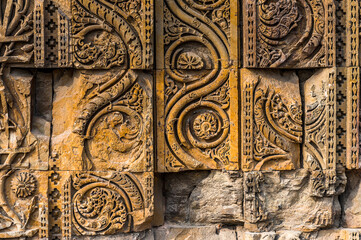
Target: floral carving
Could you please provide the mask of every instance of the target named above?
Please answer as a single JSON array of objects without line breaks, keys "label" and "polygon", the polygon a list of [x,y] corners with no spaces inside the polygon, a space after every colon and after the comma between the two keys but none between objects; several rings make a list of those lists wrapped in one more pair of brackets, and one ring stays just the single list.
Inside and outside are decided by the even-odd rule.
[{"label": "floral carving", "polygon": [[212,21],[213,21],[218,24],[221,28],[227,35],[227,37],[229,37],[230,31],[230,5],[229,1],[225,1],[223,5],[222,5],[218,8],[212,11]]},{"label": "floral carving", "polygon": [[188,70],[194,69],[198,69],[196,70],[202,69],[203,65],[203,63],[202,58],[195,54],[196,53],[187,52],[181,54],[178,59],[177,66],[180,69],[190,69]]},{"label": "floral carving", "polygon": [[151,131],[150,118],[152,110],[149,89],[142,84],[145,82],[146,77],[141,77],[133,70],[115,72],[98,76],[93,76],[83,73],[82,77],[87,87],[87,91],[84,92],[84,105],[81,112],[75,121],[73,132],[78,134],[82,138],[81,147],[83,164],[82,168],[87,169],[130,169],[139,171],[145,167],[151,167],[152,156],[146,152],[151,151],[148,147],[151,143]]},{"label": "floral carving", "polygon": [[17,174],[12,182],[12,189],[18,198],[26,198],[33,195],[35,192],[37,188],[37,181],[35,177],[31,174],[26,172],[22,172],[18,174]]},{"label": "floral carving", "polygon": [[160,108],[165,131],[159,137],[163,138],[166,145],[163,169],[167,171],[179,171],[187,169],[238,169],[235,157],[229,157],[230,151],[227,141],[235,131],[230,135],[230,109],[236,106],[234,101],[231,105],[229,100],[234,92],[228,91],[230,85],[232,90],[236,81],[229,84],[231,78],[235,76],[234,72],[230,71],[232,49],[229,48],[231,10],[229,0],[189,0],[185,1],[179,0],[164,0],[162,6],[163,19],[162,26],[164,34],[163,40],[164,54],[164,78],[160,81],[164,88],[164,99],[159,99]]},{"label": "floral carving", "polygon": [[7,0],[1,2],[0,29],[0,64],[9,63],[28,63],[33,55],[34,51],[33,45],[29,44],[32,39],[31,37],[33,33],[34,19],[34,13],[31,8],[32,0],[20,0],[15,3],[11,0]]},{"label": "floral carving", "polygon": [[119,111],[114,111],[106,114],[98,120],[97,125],[93,128],[92,133],[90,137],[89,147],[90,154],[94,157],[98,158],[103,161],[113,159],[113,154],[123,154],[128,152],[131,150],[133,152],[139,149],[139,141],[138,136],[139,136],[142,125],[140,118],[136,115],[132,116],[127,115],[127,113]]},{"label": "floral carving", "polygon": [[138,185],[138,181],[133,174],[114,172],[108,175],[100,176],[84,172],[74,174],[72,178],[73,182],[72,185],[76,190],[72,199],[73,206],[72,215],[72,221],[78,232],[82,235],[94,235],[99,234],[104,235],[130,231],[130,226],[134,225],[136,211],[143,211],[145,207],[143,192],[140,185]]},{"label": "floral carving", "polygon": [[304,83],[305,95],[305,104],[304,108],[305,114],[305,124],[304,128],[305,132],[304,155],[305,164],[310,170],[312,174],[313,191],[312,195],[319,197],[337,195],[344,191],[344,173],[340,167],[336,155],[336,127],[336,103],[335,98],[336,78],[334,70],[330,69],[329,71],[320,72],[322,81],[320,81],[316,78],[312,78]]},{"label": "floral carving", "polygon": [[[299,167],[300,147],[303,137],[303,112],[300,94],[297,92],[298,88],[298,78],[290,72],[286,72],[282,75],[270,72],[267,77],[262,72],[257,73],[252,70],[244,70],[242,74],[244,74],[245,84],[243,102],[244,120],[242,117],[243,125],[244,146],[243,159],[243,169],[247,170],[286,169],[292,169]],[[285,89],[292,91],[292,95],[289,95]]]},{"label": "floral carving", "polygon": [[93,41],[89,43],[85,43],[83,39],[78,39],[76,42],[77,51],[75,51],[75,57],[79,63],[83,65],[86,69],[87,67],[84,66],[88,65],[92,68],[109,68],[115,66],[122,66],[125,62],[125,55],[126,57],[125,49],[122,43],[115,37],[108,33],[103,33],[100,35],[95,37]]},{"label": "floral carving", "polygon": [[300,106],[296,104],[286,104],[278,92],[268,88],[266,89],[260,88],[256,90],[255,97],[255,116],[255,129],[254,127],[255,135],[255,160],[259,161],[256,167],[257,170],[261,169],[262,165],[268,161],[278,159],[292,159],[292,152],[291,154],[292,145],[288,142],[297,143],[301,143],[302,139],[302,110]]},{"label": "floral carving", "polygon": [[[245,56],[248,56],[244,60],[246,65],[250,67],[304,67],[327,66],[334,61],[334,49],[333,45],[334,37],[334,21],[332,18],[334,14],[334,8],[333,3],[319,0],[283,0],[279,1],[263,0],[256,1],[250,0],[245,5],[245,9],[244,14],[247,24],[244,25],[244,32],[247,34],[246,38]],[[256,43],[256,48],[253,47]]]},{"label": "floral carving", "polygon": [[114,232],[116,229],[121,230],[127,222],[128,218],[128,212],[125,203],[120,194],[108,188],[100,187],[95,187],[87,193],[75,195],[74,200],[74,214],[75,220],[81,223],[81,227],[86,229],[88,231],[102,231],[109,227],[111,228],[106,231],[109,233]]},{"label": "floral carving", "polygon": [[[77,0],[72,4],[73,26],[72,31],[73,35],[75,60],[75,66],[89,69],[94,68],[109,68],[113,66],[121,66],[125,68],[139,68],[144,67],[149,68],[153,62],[150,58],[152,49],[150,44],[151,40],[151,21],[142,19],[142,17],[149,18],[151,17],[152,8],[150,2],[142,3],[138,0],[130,1],[99,1]],[[150,29],[144,33],[142,28]],[[91,53],[89,59],[87,52]],[[143,9],[143,4],[148,6]],[[147,52],[146,56],[143,55]]]},{"label": "floral carving", "polygon": [[216,136],[219,131],[219,126],[217,118],[213,113],[207,112],[205,113],[199,114],[195,119],[193,123],[193,128],[198,138],[207,140],[212,138]]}]

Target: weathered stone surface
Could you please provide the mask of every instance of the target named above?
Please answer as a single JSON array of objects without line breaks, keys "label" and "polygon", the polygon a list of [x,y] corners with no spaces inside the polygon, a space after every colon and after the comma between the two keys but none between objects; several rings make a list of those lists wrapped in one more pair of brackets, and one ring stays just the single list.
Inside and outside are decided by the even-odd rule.
[{"label": "weathered stone surface", "polygon": [[243,196],[243,180],[241,175],[237,172],[233,172],[212,171],[211,173],[201,172],[169,174],[165,180],[166,214],[166,220],[170,222],[179,222],[196,224],[201,223],[205,224],[210,223],[235,224],[243,222],[243,206],[242,202]]},{"label": "weathered stone surface", "polygon": [[237,240],[275,240],[273,239],[282,240],[304,240],[308,239],[317,240],[339,240],[356,239],[351,237],[357,236],[357,230],[337,230],[339,229],[322,230],[317,232],[309,233],[305,233],[298,231],[288,231],[266,232],[258,233],[245,231],[241,228],[237,228]]},{"label": "weathered stone surface", "polygon": [[[136,233],[119,234],[112,236],[107,236],[106,239],[109,240],[155,240],[154,234],[154,230],[153,229],[142,232]],[[96,240],[100,238],[97,236],[78,236],[77,239],[84,240]]]},{"label": "weathered stone surface", "polygon": [[276,68],[289,68],[293,67],[302,68],[317,67],[334,66],[335,62],[335,32],[336,18],[334,1],[325,0],[309,1],[284,1],[275,3],[268,1],[263,1],[258,4],[252,0],[243,1],[243,32],[244,46],[243,63],[245,67]]},{"label": "weathered stone surface", "polygon": [[[336,197],[325,197],[320,199],[312,197],[312,183],[310,180],[310,173],[306,170],[291,171],[263,172],[259,185],[259,190],[250,203],[245,202],[245,217],[247,215],[245,227],[252,231],[263,231],[293,230],[307,232],[314,231],[326,227],[339,226],[335,218],[340,217],[340,208]],[[247,192],[245,192],[245,201],[247,201]],[[253,206],[259,206],[255,210]]]},{"label": "weathered stone surface", "polygon": [[211,173],[208,171],[199,171],[195,172],[194,171],[190,172],[186,172],[174,173],[166,174],[164,179],[165,189],[164,193],[166,201],[165,215],[165,219],[170,222],[183,222],[181,223],[189,222],[189,204],[190,206],[189,198],[192,192],[201,181],[206,178]]},{"label": "weathered stone surface", "polygon": [[270,240],[275,240],[277,235],[275,232],[268,232],[258,233],[246,232],[242,232],[244,233],[240,233],[240,238],[238,239],[253,240],[259,240],[263,239]]},{"label": "weathered stone surface", "polygon": [[243,180],[239,173],[235,172],[230,172],[212,171],[209,176],[208,176],[199,183],[190,194],[189,199],[190,207],[189,205],[190,222],[195,223],[213,223],[232,224],[243,223],[243,206],[242,202],[243,196]]},{"label": "weathered stone surface", "polygon": [[204,239],[217,240],[230,239],[228,240],[236,239],[236,231],[234,230],[225,228],[219,229],[215,226],[186,227],[182,226],[179,227],[175,226],[169,226],[165,225],[165,226],[158,228],[155,232],[155,239],[159,239],[180,240],[187,239],[191,240]]},{"label": "weathered stone surface", "polygon": [[359,199],[361,192],[361,172],[357,171],[352,171],[347,174],[348,181],[345,192],[341,198],[341,203],[343,207],[342,222],[342,226],[346,228],[361,228],[361,216],[360,218],[361,210],[361,203]]},{"label": "weathered stone surface", "polygon": [[60,170],[126,170],[136,172],[151,171],[153,167],[152,144],[153,140],[152,133],[152,91],[152,76],[131,70],[125,71],[116,70],[95,72],[81,71],[65,73],[57,79],[53,108],[53,150],[57,155]]},{"label": "weathered stone surface", "polygon": [[[235,228],[231,227],[218,227],[214,225],[210,226],[183,226],[165,225],[165,226],[154,228],[150,230],[137,233],[123,234],[118,234],[113,236],[109,236],[105,239],[136,240],[151,240],[156,239],[158,240],[175,239],[179,240],[188,239],[235,240],[297,240],[350,240],[359,239],[360,235],[360,229],[329,229],[311,233],[304,233],[297,231],[288,231],[266,232],[259,233],[255,232],[249,232],[240,227]],[[98,239],[100,238],[89,236],[83,236],[76,239],[89,240]]]},{"label": "weathered stone surface", "polygon": [[0,5],[0,239],[124,239],[319,240],[361,240],[360,185],[360,60],[359,47],[360,3],[356,0],[155,0],[1,0]]},{"label": "weathered stone surface", "polygon": [[303,127],[301,93],[299,87],[299,79],[295,71],[262,70],[256,71],[256,70],[241,69],[242,91],[242,111],[241,115],[242,127],[242,170],[246,171],[255,170],[288,170],[300,168],[300,146],[303,134],[302,125]]}]

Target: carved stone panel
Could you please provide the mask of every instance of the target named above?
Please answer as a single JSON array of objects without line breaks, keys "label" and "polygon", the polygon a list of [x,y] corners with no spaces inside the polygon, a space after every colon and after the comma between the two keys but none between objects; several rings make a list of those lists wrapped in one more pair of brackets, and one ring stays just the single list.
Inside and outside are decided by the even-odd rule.
[{"label": "carved stone panel", "polygon": [[70,12],[65,3],[51,0],[20,0],[15,2],[11,0],[4,0],[1,6],[1,27],[0,40],[1,44],[0,49],[0,63],[20,67],[34,67],[38,68],[61,67],[68,67],[72,66],[71,60],[70,39]]},{"label": "carved stone panel", "polygon": [[237,71],[231,70],[220,70],[214,69],[201,72],[189,72],[189,79],[176,77],[172,74],[172,70],[157,71],[156,82],[157,80],[157,111],[158,117],[157,122],[158,130],[157,141],[158,171],[163,172],[169,172],[185,170],[204,169],[222,169],[233,170],[238,169],[238,109],[238,102],[231,100],[236,98],[238,93],[237,84]]},{"label": "carved stone panel", "polygon": [[53,139],[52,152],[60,170],[120,170],[136,172],[153,171],[153,127],[152,116],[153,112],[152,103],[152,76],[141,71],[112,69],[105,71],[80,71],[61,73],[56,77],[56,89],[53,107]]},{"label": "carved stone panel", "polygon": [[159,70],[166,68],[175,69],[174,74],[180,77],[185,74],[187,70],[197,70],[219,68],[238,67],[238,48],[239,42],[237,42],[239,30],[238,29],[238,1],[234,0],[205,1],[191,0],[187,1],[179,0],[159,0],[157,3],[156,13],[157,27],[157,39],[156,46],[157,54],[156,68]]},{"label": "carved stone panel", "polygon": [[36,62],[37,31],[41,31],[40,20],[43,16],[42,10],[42,1],[22,0],[18,4],[14,4],[12,0],[3,0],[0,7],[2,13],[0,17],[0,62],[3,68],[4,63],[11,64],[28,64],[35,61]]},{"label": "carved stone panel", "polygon": [[48,236],[48,212],[47,177],[47,173],[43,171],[35,171],[10,169],[12,170],[0,170],[0,184],[1,188],[0,199],[1,208],[0,223],[0,239],[13,238],[27,238],[34,237],[36,240]]},{"label": "carved stone panel", "polygon": [[[42,0],[9,0],[0,3],[0,139],[0,185],[2,185],[0,219],[0,239],[9,238],[73,239],[72,235],[107,235],[121,232],[140,231],[152,226],[154,213],[153,134],[153,73],[144,71],[153,69],[153,0],[120,1]],[[84,70],[43,70],[39,68],[72,68]],[[99,170],[105,172],[74,172],[77,170]],[[163,222],[161,217],[156,221]],[[26,67],[35,69],[21,69]]]},{"label": "carved stone panel", "polygon": [[244,43],[243,63],[245,67],[276,68],[299,68],[316,67],[335,66],[335,23],[336,19],[334,1],[332,0],[308,0],[264,1],[245,0],[243,3],[243,35]]},{"label": "carved stone panel", "polygon": [[359,12],[359,0],[344,0],[342,1],[335,1],[336,7],[336,16],[337,14],[336,23],[336,39],[337,43],[336,52],[337,52],[336,57],[337,66],[344,67],[354,67],[359,66],[359,60],[360,56],[359,51]]},{"label": "carved stone panel", "polygon": [[136,231],[140,231],[151,227],[154,211],[154,177],[153,173],[143,173],[135,174],[115,171],[109,172],[72,172],[64,182],[61,191],[63,196],[62,201],[62,236],[68,239],[72,239],[78,235],[107,235],[124,232]]},{"label": "carved stone panel", "polygon": [[348,68],[338,68],[337,71],[336,81],[337,85],[337,115],[336,113],[337,121],[337,131],[336,129],[337,143],[336,148],[338,163],[345,165],[349,169],[356,169],[360,168],[359,153],[359,133],[360,135],[359,127],[360,117],[359,113],[360,103],[360,73],[358,67],[352,67]]},{"label": "carved stone panel", "polygon": [[303,83],[305,103],[304,109],[305,113],[305,154],[304,152],[305,162],[312,167],[314,161],[318,163],[318,166],[322,169],[334,169],[336,165],[336,73],[334,69],[328,70],[319,70],[313,76]]},{"label": "carved stone panel", "polygon": [[162,0],[157,2],[156,11],[156,17],[157,23],[156,30],[159,37],[156,43],[156,48],[158,56],[156,64],[157,74],[156,78],[157,104],[157,123],[158,129],[157,136],[158,172],[168,172],[197,169],[222,169],[233,170],[238,169],[238,101],[230,101],[238,96],[238,42],[234,40],[238,38],[238,0],[202,1]]},{"label": "carved stone panel", "polygon": [[108,69],[112,67],[118,67],[134,69],[153,69],[153,10],[154,4],[152,0],[111,1],[72,0],[72,22],[71,33],[73,52],[74,67],[84,69]]},{"label": "carved stone panel", "polygon": [[[358,155],[358,123],[358,108],[359,102],[358,98],[351,95],[358,96],[358,75],[357,68],[348,70],[347,80],[339,82],[339,88],[336,84],[336,68],[329,68],[320,70],[296,71],[254,70],[241,69],[242,87],[242,167],[243,171],[258,170],[287,170],[296,169],[302,166],[311,172],[311,181],[313,186],[311,195],[317,197],[338,195],[344,191],[346,180],[344,165],[349,166],[353,156]],[[354,165],[358,163],[358,158],[354,158]],[[342,114],[346,107],[348,113]],[[342,79],[342,71],[339,75]],[[300,150],[302,144],[302,154]]]},{"label": "carved stone panel", "polygon": [[242,131],[242,168],[244,171],[257,170],[290,170],[300,167],[300,150],[303,134],[303,119],[301,95],[299,85],[299,78],[294,72],[288,71],[283,72],[270,70],[269,71],[241,69],[242,93],[241,113]]},{"label": "carved stone panel", "polygon": [[0,0],[0,239],[206,239],[302,239],[360,239],[361,218],[359,197],[361,193],[360,130],[360,1],[353,0],[63,0]]},{"label": "carved stone panel", "polygon": [[31,88],[33,88],[38,77],[33,71],[27,70],[21,70],[2,66],[0,80],[0,100],[1,104],[0,109],[0,169],[21,168],[28,168],[40,170],[47,170],[48,162],[48,149],[50,134],[50,124],[42,118],[33,114],[33,110],[32,104],[35,100],[32,96]]},{"label": "carved stone panel", "polygon": [[[44,0],[43,12],[44,12],[43,22],[44,26],[43,29],[44,39],[43,37],[44,54],[43,65],[39,65],[38,67],[57,68],[64,68],[73,66],[72,59],[72,52],[70,39],[71,29],[71,13],[70,0]],[[40,45],[39,48],[40,51]]]},{"label": "carved stone panel", "polygon": [[342,163],[338,163],[336,157],[337,157],[336,148],[337,141],[336,130],[337,125],[336,120],[336,73],[335,69],[319,70],[303,83],[304,98],[305,126],[305,140],[303,149],[304,167],[311,170],[311,180],[313,184],[313,196],[333,195],[344,191],[345,179]]}]

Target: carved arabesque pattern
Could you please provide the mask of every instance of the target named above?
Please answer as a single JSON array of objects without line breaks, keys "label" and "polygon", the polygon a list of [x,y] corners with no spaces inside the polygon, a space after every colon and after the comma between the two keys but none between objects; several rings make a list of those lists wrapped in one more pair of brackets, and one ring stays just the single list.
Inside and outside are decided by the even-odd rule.
[{"label": "carved arabesque pattern", "polygon": [[301,143],[302,139],[302,112],[300,106],[296,105],[290,105],[284,102],[279,94],[274,90],[268,89],[257,89],[254,98],[254,108],[255,130],[256,137],[254,145],[254,159],[260,162],[255,166],[255,170],[260,170],[265,162],[276,159],[290,159],[289,154],[291,150],[288,145],[288,142]]},{"label": "carved arabesque pattern", "polygon": [[129,231],[132,223],[132,211],[142,210],[145,208],[144,197],[132,174],[123,174],[114,172],[107,177],[99,177],[95,175],[87,173],[77,173],[72,176],[72,185],[76,191],[73,196],[72,202],[74,203],[72,213],[73,224],[78,232],[82,235],[109,234],[113,234],[120,231],[125,232]]},{"label": "carved arabesque pattern", "polygon": [[[345,166],[350,169],[359,168],[359,19],[359,3],[354,0],[346,0],[343,7],[348,31],[339,30],[339,41],[345,35],[346,57],[345,81],[339,87],[334,83],[335,73],[331,71],[325,76],[315,76],[314,88],[303,87],[313,80],[306,76],[313,71],[288,71],[297,75],[297,85],[292,75],[283,78],[285,71],[271,79],[272,71],[249,70],[263,76],[248,82],[247,76],[238,78],[238,60],[243,57],[245,67],[276,68],[300,68],[331,67],[335,65],[335,10],[333,0],[245,0],[243,16],[239,18],[238,0],[162,0],[157,2],[159,15],[156,57],[153,53],[153,0],[72,0],[66,1],[34,0],[4,0],[0,4],[0,187],[0,238],[50,238],[72,239],[77,235],[104,235],[143,230],[151,227],[155,204],[153,158],[158,159],[158,172],[217,169],[238,170],[238,140],[242,140],[243,198],[244,221],[251,224],[268,223],[270,215],[266,212],[267,199],[263,198],[263,170],[290,170],[302,167],[310,171],[311,193],[313,197],[330,197],[343,193],[346,183]],[[36,122],[33,73],[35,68],[62,68],[73,77],[68,83],[60,71],[48,79],[55,87],[80,91],[67,99],[73,106],[69,130],[64,123],[63,133],[48,131],[55,136],[49,144],[40,145],[37,131],[40,125],[45,128],[51,122]],[[35,167],[28,160],[41,148],[47,148],[46,156],[52,164],[49,171],[33,171]],[[332,213],[315,211],[308,221],[327,226],[332,220]],[[157,115],[153,111],[153,87],[147,73],[157,75]],[[160,144],[153,144],[153,116],[157,116],[157,136]],[[63,137],[61,145],[69,147],[58,152],[52,145]],[[244,25],[244,43],[238,37],[238,25]],[[322,94],[311,100],[307,95],[321,89]],[[339,118],[340,134],[336,132],[336,116],[345,115],[345,119]],[[153,70],[153,58],[157,60],[159,68]],[[56,113],[63,102],[53,104]],[[59,124],[59,116],[55,115],[53,126]],[[244,57],[237,52],[240,45],[244,50]],[[238,130],[238,122],[242,122],[242,137]],[[238,99],[242,94],[242,104],[238,109]],[[360,234],[352,233],[349,238],[358,238]],[[157,155],[153,154],[154,145],[159,149]],[[32,70],[20,71],[21,66]],[[237,83],[242,83],[241,92]],[[299,152],[302,143],[304,152]],[[49,148],[54,151],[48,156]],[[74,173],[80,169],[86,172]],[[54,98],[59,98],[60,90]],[[242,111],[241,120],[238,111]]]},{"label": "carved arabesque pattern", "polygon": [[[111,159],[119,159],[119,162],[126,161],[128,165],[121,165],[117,167],[128,169],[130,165],[135,166],[134,171],[142,171],[152,169],[152,155],[149,153],[150,149],[149,144],[152,140],[151,134],[151,120],[149,117],[152,111],[148,90],[144,90],[141,84],[137,82],[138,74],[131,70],[126,71],[121,71],[114,76],[111,74],[95,78],[85,73],[82,76],[89,88],[85,96],[85,104],[81,113],[77,118],[75,122],[73,131],[78,134],[83,138],[84,156],[83,170],[87,170],[96,169],[93,161],[104,162],[115,161]],[[139,161],[143,162],[144,165],[137,163]]]},{"label": "carved arabesque pattern", "polygon": [[314,0],[294,0],[274,1],[264,0],[258,1],[256,5],[253,1],[245,1],[244,6],[244,12],[245,18],[248,23],[244,25],[246,47],[245,52],[248,57],[244,59],[245,67],[269,67],[274,68],[301,67],[299,68],[322,66],[332,66],[334,62],[334,56],[335,47],[333,39],[335,24],[333,17],[335,9],[332,1]]},{"label": "carved arabesque pattern", "polygon": [[[229,142],[228,144],[230,122],[229,117],[229,83],[231,76],[229,68],[230,57],[228,40],[230,28],[229,1],[225,0],[210,2],[186,1],[181,0],[177,1],[164,1],[164,47],[165,75],[163,80],[166,87],[164,94],[165,101],[161,103],[164,109],[165,138],[166,148],[164,160],[164,166],[167,171],[191,169],[210,169],[227,167],[232,165],[229,156]],[[201,51],[194,51],[193,45],[197,46]]]},{"label": "carved arabesque pattern", "polygon": [[336,84],[336,74],[334,69],[330,69],[319,73],[319,77],[322,82],[315,78],[310,79],[304,83],[305,89],[305,131],[304,154],[304,164],[308,167],[311,172],[311,181],[313,185],[313,190],[312,195],[319,197],[337,195],[344,191],[346,182],[345,181],[346,177],[344,171],[343,162],[336,159],[336,98],[335,94]]},{"label": "carved arabesque pattern", "polygon": [[[242,118],[243,124],[243,137],[244,141],[243,150],[242,169],[246,171],[253,170],[282,169],[299,168],[299,162],[298,158],[299,152],[299,146],[303,140],[303,113],[298,93],[294,92],[293,97],[285,94],[284,90],[278,87],[282,82],[283,77],[277,76],[281,79],[274,82],[274,73],[270,74],[270,79],[265,78],[262,71],[259,76],[251,71],[245,70],[242,75],[244,77],[243,104],[244,105]],[[293,78],[295,76],[286,75]]]},{"label": "carved arabesque pattern", "polygon": [[[142,23],[145,19],[139,13],[141,6],[145,5],[145,18],[149,18],[150,11],[149,0],[145,3],[139,0],[125,1],[119,1],[105,0],[99,1],[77,0],[73,0],[73,24],[72,29],[74,49],[75,66],[81,68],[109,68],[113,66],[121,66],[124,68],[130,68],[137,69],[151,66],[151,61],[149,61],[149,55],[151,51],[149,44],[151,36],[151,26],[144,26],[148,32],[143,32]],[[97,35],[97,31],[102,33]],[[150,19],[147,19],[148,24]],[[116,35],[115,37],[113,31]]]},{"label": "carved arabesque pattern", "polygon": [[[87,68],[110,68],[113,66],[121,66],[126,63],[126,48],[123,42],[111,33],[111,27],[106,24],[85,11],[81,6],[74,4],[72,9],[73,21],[72,29],[74,49],[74,57],[76,60],[75,66]],[[87,42],[86,36],[96,31],[100,31],[100,34],[93,37],[92,41]]]},{"label": "carved arabesque pattern", "polygon": [[21,0],[14,4],[12,0],[8,0],[2,4],[1,8],[3,13],[0,17],[1,18],[0,31],[0,62],[3,66],[4,63],[28,63],[33,55],[33,51],[34,47],[31,43],[33,31],[33,26],[32,24],[33,20],[36,22],[34,18],[34,13],[32,8],[33,4],[31,0]]}]

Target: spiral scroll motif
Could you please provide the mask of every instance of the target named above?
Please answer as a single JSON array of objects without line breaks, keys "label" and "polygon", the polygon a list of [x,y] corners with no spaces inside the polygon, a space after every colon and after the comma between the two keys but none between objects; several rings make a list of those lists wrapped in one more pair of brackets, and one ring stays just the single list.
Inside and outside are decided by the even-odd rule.
[{"label": "spiral scroll motif", "polygon": [[[121,61],[120,64],[126,61],[123,61],[123,55],[127,53],[127,63],[130,63],[125,67],[139,68],[144,64],[143,60],[143,46],[139,35],[137,31],[127,20],[128,18],[137,16],[129,16],[127,12],[132,13],[136,13],[137,11],[135,4],[131,5],[122,3],[114,4],[114,1],[108,0],[96,0],[92,1],[82,0],[75,0],[74,2],[87,12],[95,16],[101,20],[99,21],[95,21],[96,24],[90,27],[82,29],[77,35],[85,34],[85,32],[94,30],[95,29],[102,29],[110,32],[113,27],[118,36],[122,39],[122,43],[117,43],[113,41],[107,43],[107,50],[106,55],[114,60]],[[92,54],[99,55],[94,47],[86,46],[83,43],[78,46],[78,58],[81,59],[81,53],[88,55],[92,52]],[[109,41],[109,37],[105,37],[104,39],[99,39],[103,43]],[[112,66],[110,63],[104,65],[104,67],[108,68]],[[122,47],[127,46],[126,52]],[[116,49],[119,45],[121,49]],[[84,16],[79,16],[80,18],[84,18]],[[101,61],[109,61],[109,59],[105,60]]]},{"label": "spiral scroll motif", "polygon": [[115,106],[110,110],[105,108],[93,117],[89,125],[86,137],[87,151],[88,158],[92,160],[95,158],[106,160],[113,158],[123,159],[127,157],[133,159],[137,159],[140,145],[141,145],[141,139],[144,135],[143,122],[141,116],[135,111],[130,108],[123,106]]},{"label": "spiral scroll motif", "polygon": [[[165,33],[166,50],[165,54],[166,80],[169,87],[166,91],[166,102],[165,106],[166,122],[166,141],[168,145],[169,153],[174,157],[166,157],[174,162],[174,158],[186,169],[212,169],[222,167],[227,161],[217,161],[210,153],[226,141],[229,131],[229,118],[227,112],[228,104],[223,104],[216,98],[208,97],[221,89],[225,91],[218,95],[227,95],[228,88],[221,88],[228,82],[229,74],[229,47],[227,39],[227,24],[210,20],[218,14],[226,14],[228,4],[227,0],[210,1],[204,0],[185,1],[181,0],[166,0],[165,15],[166,20]],[[194,45],[201,51],[194,52]],[[166,162],[170,171],[172,167]]]},{"label": "spiral scroll motif", "polygon": [[302,141],[302,111],[300,105],[287,103],[283,98],[277,89],[272,89],[268,87],[264,89],[259,88],[255,91],[254,108],[255,137],[254,144],[254,159],[257,163],[254,170],[261,170],[264,164],[271,161],[279,161],[292,159],[293,144],[300,144]]},{"label": "spiral scroll motif", "polygon": [[76,229],[83,235],[108,234],[113,234],[117,232],[128,232],[132,222],[131,211],[138,210],[144,208],[144,202],[142,194],[138,186],[129,174],[114,173],[110,178],[105,178],[86,173],[81,173],[73,175],[73,187],[77,190],[73,197],[73,223]]},{"label": "spiral scroll motif", "polygon": [[92,186],[92,188],[86,188],[78,192],[73,199],[74,205],[74,217],[76,222],[81,223],[82,228],[86,229],[86,231],[99,232],[107,230],[110,233],[118,229],[122,229],[126,224],[128,220],[128,210],[124,200],[118,192],[103,186]]},{"label": "spiral scroll motif", "polygon": [[325,49],[322,45],[324,40],[325,30],[325,8],[323,2],[318,0],[313,1],[307,0],[289,0],[277,1],[263,0],[258,2],[257,6],[258,17],[257,26],[258,44],[257,49],[258,63],[259,67],[284,67],[286,64],[291,66],[302,63],[306,60],[309,65],[320,65],[324,64],[326,54]]}]

